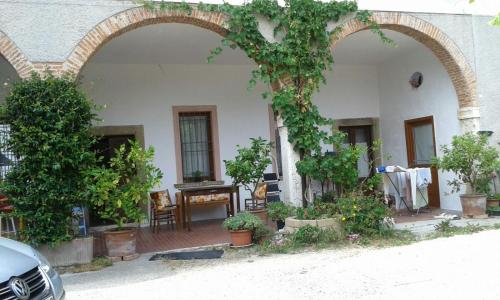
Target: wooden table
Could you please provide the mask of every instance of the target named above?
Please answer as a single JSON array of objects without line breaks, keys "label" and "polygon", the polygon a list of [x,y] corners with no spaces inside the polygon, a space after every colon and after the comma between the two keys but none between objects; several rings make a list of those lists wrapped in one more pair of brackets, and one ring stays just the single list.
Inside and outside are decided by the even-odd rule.
[{"label": "wooden table", "polygon": [[[240,209],[240,205],[239,186],[229,185],[212,185],[210,186],[206,186],[188,187],[178,188],[181,192],[181,201],[180,206],[182,227],[185,228],[187,227],[188,231],[191,231],[191,204],[190,197],[194,196],[198,196],[220,194],[230,194],[229,201],[231,215],[234,215],[235,212],[234,207],[234,201],[235,199],[234,194],[236,194],[237,210],[239,213]],[[209,201],[205,202],[206,205],[215,204],[220,204],[220,202],[214,201]]]}]

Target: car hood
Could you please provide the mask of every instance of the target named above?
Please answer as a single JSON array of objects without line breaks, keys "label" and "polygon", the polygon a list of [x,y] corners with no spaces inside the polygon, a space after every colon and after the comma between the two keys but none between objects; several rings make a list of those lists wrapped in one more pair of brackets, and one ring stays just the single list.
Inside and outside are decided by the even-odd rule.
[{"label": "car hood", "polygon": [[31,247],[21,243],[11,240],[3,238],[0,238],[0,283],[4,282],[10,279],[11,277],[20,275],[30,270],[39,265],[39,262],[36,257]]}]

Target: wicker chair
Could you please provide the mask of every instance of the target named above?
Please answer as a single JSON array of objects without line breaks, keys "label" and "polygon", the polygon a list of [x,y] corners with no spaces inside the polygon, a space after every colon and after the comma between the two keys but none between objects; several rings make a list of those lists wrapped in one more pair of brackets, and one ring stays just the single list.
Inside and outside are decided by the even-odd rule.
[{"label": "wicker chair", "polygon": [[263,209],[266,207],[266,203],[267,185],[266,183],[259,183],[259,184],[255,193],[255,199],[245,199],[245,210],[250,210]]},{"label": "wicker chair", "polygon": [[173,228],[175,223],[177,225],[178,219],[177,205],[172,203],[170,195],[168,190],[163,191],[150,192],[151,203],[150,208],[150,227],[154,232],[159,233],[160,224],[163,220]]}]

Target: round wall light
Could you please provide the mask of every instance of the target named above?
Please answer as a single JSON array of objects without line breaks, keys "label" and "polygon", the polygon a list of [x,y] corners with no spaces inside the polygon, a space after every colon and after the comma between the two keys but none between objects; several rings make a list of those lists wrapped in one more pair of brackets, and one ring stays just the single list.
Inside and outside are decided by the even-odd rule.
[{"label": "round wall light", "polygon": [[422,85],[423,81],[423,77],[422,73],[418,72],[416,72],[412,74],[409,81],[410,85],[414,88],[418,88]]}]

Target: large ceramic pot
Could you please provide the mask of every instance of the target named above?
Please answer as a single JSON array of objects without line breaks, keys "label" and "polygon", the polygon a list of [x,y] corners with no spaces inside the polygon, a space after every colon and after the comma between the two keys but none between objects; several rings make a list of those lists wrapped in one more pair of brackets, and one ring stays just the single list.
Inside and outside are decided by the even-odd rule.
[{"label": "large ceramic pot", "polygon": [[289,217],[285,219],[285,231],[292,233],[296,231],[300,228],[309,225],[315,227],[319,227],[320,229],[324,229],[334,230],[339,236],[343,236],[344,232],[340,215],[331,218],[327,218],[314,220],[300,220],[295,217]]},{"label": "large ceramic pot", "polygon": [[493,198],[491,199],[487,199],[487,207],[495,207],[500,205],[500,199],[497,199]]},{"label": "large ceramic pot", "polygon": [[231,236],[232,244],[233,247],[237,247],[248,246],[252,244],[252,231],[250,230],[240,230],[234,231],[230,231]]},{"label": "large ceramic pot", "polygon": [[136,251],[136,242],[137,238],[136,233],[136,229],[132,228],[126,228],[119,230],[110,230],[104,232],[104,237],[108,255],[111,259],[116,260],[131,260],[136,258],[139,256]]},{"label": "large ceramic pot", "polygon": [[487,218],[486,209],[486,195],[465,194],[460,196],[461,203],[462,207],[463,215],[466,218]]},{"label": "large ceramic pot", "polygon": [[265,225],[267,225],[268,221],[268,213],[266,209],[257,209],[253,210],[248,210],[248,212],[249,212],[260,218]]}]

